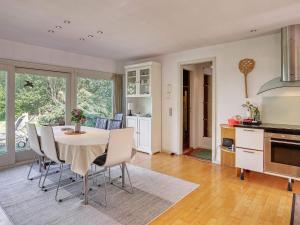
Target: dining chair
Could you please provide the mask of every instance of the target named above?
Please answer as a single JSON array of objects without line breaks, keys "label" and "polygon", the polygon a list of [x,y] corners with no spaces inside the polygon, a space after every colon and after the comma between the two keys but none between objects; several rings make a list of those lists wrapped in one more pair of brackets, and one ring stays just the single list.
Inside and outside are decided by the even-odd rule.
[{"label": "dining chair", "polygon": [[118,120],[123,121],[123,115],[125,114],[121,113],[115,113],[113,118],[114,120]]},{"label": "dining chair", "polygon": [[108,125],[107,128],[108,130],[121,129],[122,127],[122,121],[118,120],[117,120],[112,119],[108,121]]},{"label": "dining chair", "polygon": [[100,118],[100,117],[96,119],[96,122],[95,127],[101,129],[107,129],[108,119],[104,118]]},{"label": "dining chair", "polygon": [[[28,139],[30,147],[30,149],[34,151],[35,155],[35,157],[30,167],[27,177],[28,180],[32,180],[36,178],[41,178],[42,174],[42,165],[43,157],[45,157],[44,153],[41,150],[40,142],[38,136],[35,124],[31,123],[26,123],[27,131],[28,135]],[[40,175],[36,177],[30,177],[31,172],[34,164],[36,161],[37,160],[38,160],[39,168]]]},{"label": "dining chair", "polygon": [[[59,172],[60,170],[59,179],[56,188],[55,200],[59,202],[63,201],[61,200],[63,199],[58,199],[58,192],[60,188],[61,180],[63,169],[65,162],[59,158],[58,151],[55,141],[52,127],[50,126],[44,126],[40,128],[41,148],[44,153],[47,157],[49,159],[53,162],[59,164]],[[48,175],[51,164],[52,163],[50,163],[46,171],[42,185],[43,190],[47,192],[47,188],[45,188],[45,181]]]},{"label": "dining chair", "polygon": [[[105,194],[105,202],[104,206],[108,205],[107,204],[107,189],[105,172],[106,172],[108,168],[115,166],[124,166],[127,174],[130,185],[131,190],[132,191],[128,193],[133,193],[133,189],[128,169],[125,162],[129,162],[132,156],[133,142],[133,136],[134,132],[133,128],[125,128],[123,129],[116,129],[111,131],[110,133],[107,151],[106,153],[96,158],[94,162],[97,166],[104,167],[103,173],[105,181],[104,180]],[[127,191],[124,187],[120,187],[123,189]]]}]

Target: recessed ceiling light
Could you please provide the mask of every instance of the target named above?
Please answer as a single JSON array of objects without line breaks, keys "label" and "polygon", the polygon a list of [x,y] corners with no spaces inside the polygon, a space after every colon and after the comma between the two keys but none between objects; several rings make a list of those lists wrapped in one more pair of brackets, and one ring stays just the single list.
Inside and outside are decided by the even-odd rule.
[{"label": "recessed ceiling light", "polygon": [[78,40],[84,41],[85,39],[86,38],[81,38]]},{"label": "recessed ceiling light", "polygon": [[54,33],[54,30],[50,29],[47,31],[50,33]]},{"label": "recessed ceiling light", "polygon": [[255,29],[250,30],[251,33],[254,33],[258,30]]},{"label": "recessed ceiling light", "polygon": [[66,24],[70,24],[72,22],[68,20],[64,20],[65,25]]},{"label": "recessed ceiling light", "polygon": [[58,26],[60,25],[56,26],[56,29],[62,29],[62,26]]},{"label": "recessed ceiling light", "polygon": [[86,37],[90,38],[95,37],[93,35],[89,35]]},{"label": "recessed ceiling light", "polygon": [[96,32],[99,34],[103,34],[103,31],[100,30]]}]

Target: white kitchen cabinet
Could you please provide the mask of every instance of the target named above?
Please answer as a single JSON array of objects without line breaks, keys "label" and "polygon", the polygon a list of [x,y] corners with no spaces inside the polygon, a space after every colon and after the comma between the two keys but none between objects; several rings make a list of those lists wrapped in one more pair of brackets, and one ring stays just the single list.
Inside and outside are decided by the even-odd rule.
[{"label": "white kitchen cabinet", "polygon": [[264,131],[263,129],[243,128],[236,128],[236,146],[239,147],[249,149],[259,150],[263,150],[264,142]]},{"label": "white kitchen cabinet", "polygon": [[245,169],[258,172],[263,172],[263,151],[251,150],[250,149],[236,148],[236,167]]},{"label": "white kitchen cabinet", "polygon": [[126,121],[127,127],[131,127],[134,128],[134,146],[136,149],[138,145],[137,140],[138,124],[138,122],[137,117],[126,117]]},{"label": "white kitchen cabinet", "polygon": [[162,98],[161,75],[161,64],[156,62],[151,61],[138,64],[130,65],[125,66],[126,82],[126,104],[125,102],[126,112],[131,115],[126,117],[126,127],[135,127],[135,141],[136,149],[151,154],[161,151],[161,138],[162,134],[161,129]]},{"label": "white kitchen cabinet", "polygon": [[259,172],[264,172],[264,167],[263,163],[264,159],[264,129],[242,128],[238,127],[236,130],[235,140],[236,144],[236,167],[241,168],[241,179],[244,180],[244,169]]},{"label": "white kitchen cabinet", "polygon": [[126,120],[127,127],[133,127],[135,132],[134,139],[135,144],[135,148],[140,151],[147,153],[152,154],[158,151],[160,150],[155,148],[155,144],[152,140],[152,136],[151,132],[152,132],[151,126],[152,120],[151,118],[145,117],[128,116],[127,115]]},{"label": "white kitchen cabinet", "polygon": [[138,118],[138,148],[146,152],[151,153],[150,151],[151,149],[151,120],[150,118],[146,118],[140,117],[142,118]]},{"label": "white kitchen cabinet", "polygon": [[156,84],[155,79],[154,79],[154,83],[152,79],[153,78],[157,78],[155,77],[160,78],[160,64],[152,62],[147,62],[149,63],[145,63],[127,66],[125,67],[126,81],[126,97],[146,97],[151,96],[152,92],[151,93],[152,87],[154,85],[156,90]]}]

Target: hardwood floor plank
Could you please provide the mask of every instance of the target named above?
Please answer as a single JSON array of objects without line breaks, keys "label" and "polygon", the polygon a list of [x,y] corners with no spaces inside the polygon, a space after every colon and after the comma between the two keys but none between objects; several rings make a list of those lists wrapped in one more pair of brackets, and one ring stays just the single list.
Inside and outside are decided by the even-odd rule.
[{"label": "hardwood floor plank", "polygon": [[[287,180],[285,179],[263,174],[252,172],[245,174],[246,178],[243,182],[237,177],[235,168],[218,166],[205,161],[199,160],[186,156],[173,156],[163,153],[156,154],[152,156],[140,153],[138,153],[134,160],[134,164],[140,166],[175,177],[196,183],[201,185],[196,190],[187,196],[152,222],[151,225],[172,224],[180,225],[191,224],[206,224],[213,225],[218,224],[222,225],[257,224],[273,224],[288,225],[290,220],[290,213],[292,201],[292,193],[286,190]],[[300,193],[300,186],[299,182],[295,181],[294,186],[294,191]]]}]

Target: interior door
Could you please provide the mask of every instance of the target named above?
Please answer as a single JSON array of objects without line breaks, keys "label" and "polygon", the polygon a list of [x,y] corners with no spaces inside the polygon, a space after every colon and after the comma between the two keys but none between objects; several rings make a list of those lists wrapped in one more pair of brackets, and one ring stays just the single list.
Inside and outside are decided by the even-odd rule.
[{"label": "interior door", "polygon": [[138,125],[137,118],[135,117],[126,117],[126,127],[129,127],[134,128],[134,146],[136,149],[138,145],[137,142],[137,131]]},{"label": "interior door", "polygon": [[145,152],[149,152],[151,148],[151,119],[147,118],[139,118],[138,121],[138,145],[139,149],[145,151]]}]

